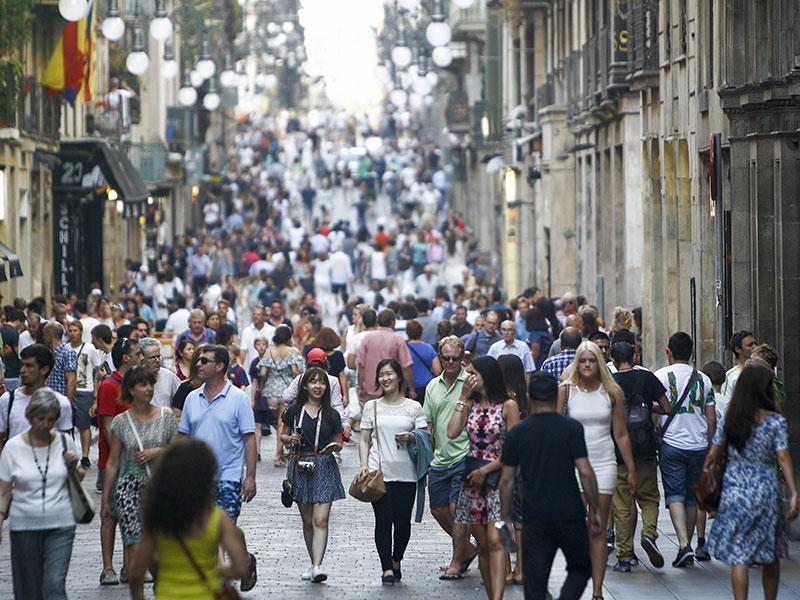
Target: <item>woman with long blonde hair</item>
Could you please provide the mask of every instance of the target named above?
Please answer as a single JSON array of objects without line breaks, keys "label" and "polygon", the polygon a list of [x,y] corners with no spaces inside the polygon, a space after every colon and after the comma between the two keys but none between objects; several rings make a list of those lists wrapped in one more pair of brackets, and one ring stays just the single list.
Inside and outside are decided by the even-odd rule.
[{"label": "woman with long blonde hair", "polygon": [[[607,523],[617,474],[614,446],[615,441],[625,464],[632,497],[636,492],[636,470],[626,425],[624,407],[624,394],[606,365],[600,348],[593,342],[585,341],[579,345],[573,363],[562,373],[558,402],[558,411],[577,420],[583,425],[589,461],[596,475],[600,497],[601,523]],[[593,600],[602,600],[602,589],[608,553],[604,532],[594,534],[590,532],[590,553],[592,564]]]}]

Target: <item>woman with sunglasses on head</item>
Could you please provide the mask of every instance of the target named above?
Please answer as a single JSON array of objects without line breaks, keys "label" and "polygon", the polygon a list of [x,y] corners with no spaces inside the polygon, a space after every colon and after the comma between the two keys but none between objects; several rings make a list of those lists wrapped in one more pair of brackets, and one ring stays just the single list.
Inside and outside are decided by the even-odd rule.
[{"label": "woman with sunglasses on head", "polygon": [[500,459],[506,432],[519,422],[520,415],[517,402],[509,397],[500,366],[495,358],[488,356],[480,356],[473,359],[466,369],[467,377],[448,426],[448,437],[455,439],[466,429],[469,436],[470,450],[465,464],[464,477],[454,516],[456,522],[471,525],[471,531],[478,544],[479,567],[489,600],[501,600],[504,592],[507,567],[505,546],[495,523],[502,522],[498,484],[502,464]]},{"label": "woman with sunglasses on head", "polygon": [[[121,401],[130,404],[130,409],[112,419],[111,426],[110,453],[104,472],[104,480],[102,500],[102,513],[108,520],[115,511],[118,516],[123,545],[129,547],[120,581],[126,582],[125,573],[130,571],[132,557],[135,553],[142,536],[140,492],[150,478],[155,460],[175,437],[178,431],[178,423],[172,411],[167,408],[151,404],[156,378],[142,365],[136,365],[126,372],[122,382]],[[145,581],[152,581],[149,575]]]},{"label": "woman with sunglasses on head", "polygon": [[[574,361],[562,374],[557,407],[557,411],[579,421],[584,428],[589,462],[596,475],[600,500],[600,523],[608,523],[612,497],[617,481],[617,469],[615,451],[615,441],[627,470],[627,479],[631,497],[635,497],[637,485],[636,469],[625,419],[624,393],[607,367],[601,350],[594,342],[586,341],[578,346]],[[608,552],[606,537],[602,532],[590,532],[590,554],[592,566],[593,600],[603,600],[602,589],[607,564]]]},{"label": "woman with sunglasses on head", "polygon": [[346,498],[339,470],[333,452],[342,451],[342,425],[340,415],[331,407],[330,386],[327,373],[319,367],[309,367],[301,378],[297,398],[283,416],[284,428],[281,435],[284,444],[292,446],[293,452],[288,465],[288,478],[292,483],[291,496],[297,502],[303,525],[303,535],[312,566],[300,578],[318,583],[324,582],[327,578],[321,567],[328,541],[328,523],[332,502]]},{"label": "woman with sunglasses on head", "polygon": [[401,365],[394,359],[384,359],[378,363],[376,370],[376,384],[383,393],[382,397],[367,402],[362,413],[359,453],[362,474],[381,469],[386,487],[386,494],[372,505],[375,516],[375,542],[381,563],[383,584],[392,585],[402,577],[401,565],[411,534],[411,516],[417,488],[416,466],[408,450],[410,444],[416,443],[415,429],[426,429],[427,423],[421,403],[404,397],[401,391],[403,376]]}]

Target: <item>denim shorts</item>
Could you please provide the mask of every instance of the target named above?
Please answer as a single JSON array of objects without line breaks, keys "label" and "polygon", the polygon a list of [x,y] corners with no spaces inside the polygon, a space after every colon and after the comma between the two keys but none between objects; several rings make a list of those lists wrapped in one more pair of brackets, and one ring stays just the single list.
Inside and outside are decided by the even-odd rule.
[{"label": "denim shorts", "polygon": [[431,508],[438,508],[448,506],[457,502],[460,494],[462,483],[462,477],[465,466],[465,458],[450,465],[441,467],[431,466],[428,473],[428,479],[429,501]]},{"label": "denim shorts", "polygon": [[660,468],[664,490],[665,504],[668,508],[672,502],[684,503],[686,505],[692,505],[696,503],[694,495],[695,488],[699,480],[707,452],[707,449],[697,450],[685,450],[674,447],[662,442],[660,457]]},{"label": "denim shorts", "polygon": [[216,497],[216,504],[225,511],[235,524],[240,513],[242,503],[241,490],[241,482],[237,481],[222,480],[217,482]]},{"label": "denim shorts", "polygon": [[89,412],[93,404],[94,398],[93,392],[76,391],[73,406],[73,421],[75,426],[80,432],[90,428],[91,422],[91,417]]}]

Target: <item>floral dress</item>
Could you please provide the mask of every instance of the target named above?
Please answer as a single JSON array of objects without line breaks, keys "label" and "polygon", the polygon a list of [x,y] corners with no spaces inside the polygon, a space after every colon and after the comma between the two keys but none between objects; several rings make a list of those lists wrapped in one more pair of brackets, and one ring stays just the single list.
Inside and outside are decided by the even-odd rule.
[{"label": "floral dress", "polygon": [[[139,445],[126,412],[115,416],[111,424],[111,429],[119,438],[122,445],[113,511],[118,515],[123,544],[128,545],[140,543],[142,535],[140,493],[150,476],[149,469],[153,468],[152,464],[145,466],[136,459],[136,455],[140,452]],[[175,437],[178,431],[178,423],[172,411],[162,407],[161,415],[149,421],[132,420],[144,449],[159,447],[169,444]]]},{"label": "floral dress", "polygon": [[[506,433],[506,425],[503,416],[503,404],[499,403],[487,408],[477,405],[473,407],[468,418],[466,428],[470,441],[470,456],[480,459],[490,461],[498,460],[501,455]],[[464,480],[455,510],[455,521],[459,523],[484,525],[501,520],[501,511],[499,490],[488,486],[476,487]],[[465,471],[464,478],[468,475]]]},{"label": "floral dress", "polygon": [[266,399],[282,398],[283,393],[292,381],[294,377],[292,370],[293,365],[297,368],[300,373],[304,370],[304,362],[302,356],[296,350],[292,350],[292,352],[283,358],[276,358],[272,353],[268,353],[258,362],[258,372],[263,366],[268,369],[267,376],[262,394]]},{"label": "floral dress", "polygon": [[[788,448],[787,422],[783,416],[771,413],[758,424],[754,425],[750,437],[741,453],[732,446],[728,447],[728,464],[724,474],[720,506],[712,526],[708,541],[708,551],[718,559],[728,564],[770,564],[787,555],[787,536],[785,516],[782,511],[776,453]],[[716,432],[713,443],[721,447],[723,427],[719,426]]]}]

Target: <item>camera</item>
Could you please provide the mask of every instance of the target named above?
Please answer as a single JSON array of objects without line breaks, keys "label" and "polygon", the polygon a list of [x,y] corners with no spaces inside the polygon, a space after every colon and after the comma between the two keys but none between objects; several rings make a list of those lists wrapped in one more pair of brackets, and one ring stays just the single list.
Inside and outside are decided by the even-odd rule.
[{"label": "camera", "polygon": [[312,473],[315,468],[315,462],[312,460],[297,460],[297,469],[302,472],[307,473]]}]

